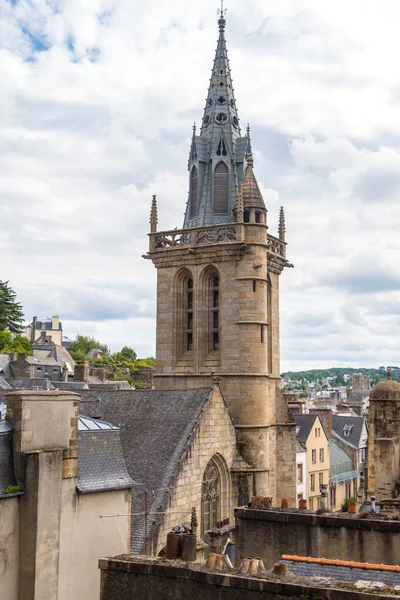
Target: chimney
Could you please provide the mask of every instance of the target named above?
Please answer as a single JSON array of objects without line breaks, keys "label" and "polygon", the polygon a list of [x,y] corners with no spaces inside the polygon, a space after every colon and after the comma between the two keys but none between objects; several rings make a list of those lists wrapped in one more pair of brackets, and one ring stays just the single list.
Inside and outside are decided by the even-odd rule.
[{"label": "chimney", "polygon": [[34,316],[32,320],[31,329],[31,340],[30,340],[32,344],[35,342],[36,333],[37,321],[37,316]]},{"label": "chimney", "polygon": [[14,466],[17,481],[25,493],[19,499],[19,543],[21,560],[19,566],[19,598],[38,600],[46,598],[53,599],[58,597],[58,582],[62,493],[62,479],[78,477],[77,461],[78,453],[78,394],[58,390],[44,391],[21,391],[13,392],[7,395],[7,418],[12,428],[12,435]]},{"label": "chimney", "polygon": [[74,373],[74,379],[75,381],[84,382],[88,380],[89,376],[89,364],[88,360],[83,362],[75,364]]},{"label": "chimney", "polygon": [[59,330],[60,326],[60,320],[58,315],[54,315],[51,320],[52,324],[52,330]]},{"label": "chimney", "polygon": [[62,381],[64,382],[68,382],[68,368],[65,362],[64,363],[62,369]]}]

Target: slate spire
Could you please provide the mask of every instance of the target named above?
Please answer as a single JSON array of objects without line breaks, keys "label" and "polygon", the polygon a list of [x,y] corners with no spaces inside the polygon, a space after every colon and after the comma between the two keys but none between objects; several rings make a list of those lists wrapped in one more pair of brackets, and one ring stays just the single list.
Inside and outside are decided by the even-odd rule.
[{"label": "slate spire", "polygon": [[221,6],[218,22],[219,35],[199,135],[194,130],[189,157],[189,196],[183,227],[191,227],[231,222],[235,219],[233,214],[237,196],[238,182],[243,179],[246,162],[246,153],[251,150],[249,130],[242,138],[225,38],[225,12]]}]

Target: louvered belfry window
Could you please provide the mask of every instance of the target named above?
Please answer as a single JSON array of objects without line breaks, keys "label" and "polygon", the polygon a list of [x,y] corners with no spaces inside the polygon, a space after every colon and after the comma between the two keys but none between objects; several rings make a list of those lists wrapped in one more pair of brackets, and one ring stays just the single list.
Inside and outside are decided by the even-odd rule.
[{"label": "louvered belfry window", "polygon": [[229,171],[227,165],[221,161],[217,165],[214,171],[214,214],[221,214],[225,215],[228,214],[229,194]]},{"label": "louvered belfry window", "polygon": [[197,201],[198,193],[197,195],[198,175],[197,168],[193,167],[190,174],[190,218],[194,218],[197,214]]}]

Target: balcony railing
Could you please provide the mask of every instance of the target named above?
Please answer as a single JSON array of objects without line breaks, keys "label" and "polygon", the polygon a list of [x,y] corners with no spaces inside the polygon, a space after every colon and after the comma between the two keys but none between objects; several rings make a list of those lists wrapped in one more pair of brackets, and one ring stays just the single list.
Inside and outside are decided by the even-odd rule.
[{"label": "balcony railing", "polygon": [[[246,225],[239,223],[230,223],[227,224],[186,229],[178,229],[167,231],[156,232],[150,234],[150,252],[173,248],[201,246],[224,243],[246,242]],[[278,257],[285,260],[286,256],[286,244],[278,238],[267,234],[267,251],[270,256]]]}]

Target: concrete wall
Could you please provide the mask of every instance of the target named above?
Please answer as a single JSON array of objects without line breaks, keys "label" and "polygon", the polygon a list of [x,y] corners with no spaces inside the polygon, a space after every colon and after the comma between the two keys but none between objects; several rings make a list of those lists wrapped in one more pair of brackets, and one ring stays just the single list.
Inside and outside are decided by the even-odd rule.
[{"label": "concrete wall", "polygon": [[317,515],[313,513],[306,513],[270,510],[239,509],[235,511],[236,523],[235,538],[237,563],[247,556],[260,557],[265,563],[266,567],[270,567],[284,554],[365,562],[398,565],[400,553],[400,522],[361,519],[357,515],[353,516]]},{"label": "concrete wall", "polygon": [[15,497],[0,500],[0,597],[6,600],[18,600],[18,594],[19,558],[19,498]]},{"label": "concrete wall", "polygon": [[[100,592],[100,574],[97,566],[99,557],[106,555],[122,554],[129,552],[130,533],[130,519],[131,505],[131,492],[126,490],[105,492],[81,495],[76,494],[75,485],[77,480],[65,478],[62,482],[61,525],[59,571],[59,587],[58,600],[69,600],[73,599],[98,600]],[[122,517],[100,518],[100,515],[121,513]]]},{"label": "concrete wall", "polygon": [[[327,589],[312,587],[306,584],[286,583],[276,580],[270,581],[208,571],[204,569],[198,570],[179,566],[175,563],[169,564],[142,562],[132,559],[129,562],[115,559],[104,559],[99,562],[102,573],[101,593],[100,600],[185,600],[189,598],[193,600],[298,600],[303,598],[309,600],[364,600],[373,596],[346,589]],[[379,595],[380,600],[389,599],[389,596]]]}]

